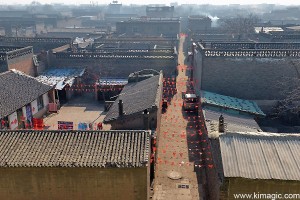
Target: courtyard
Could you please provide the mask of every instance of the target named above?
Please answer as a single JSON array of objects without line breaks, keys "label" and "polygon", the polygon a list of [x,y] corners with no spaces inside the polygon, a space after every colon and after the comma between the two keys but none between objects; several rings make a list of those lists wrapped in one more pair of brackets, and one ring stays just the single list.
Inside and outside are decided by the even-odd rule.
[{"label": "courtyard", "polygon": [[[89,124],[93,124],[93,130],[97,130],[97,124],[103,121],[106,113],[104,107],[104,103],[95,100],[92,96],[88,95],[83,95],[74,98],[69,101],[65,104],[61,106],[57,113],[52,113],[47,116],[44,120],[45,129],[50,130],[58,130],[58,121],[73,122],[73,130],[79,130],[82,124],[86,124],[89,131]],[[110,130],[110,125],[103,125],[103,130]]]}]

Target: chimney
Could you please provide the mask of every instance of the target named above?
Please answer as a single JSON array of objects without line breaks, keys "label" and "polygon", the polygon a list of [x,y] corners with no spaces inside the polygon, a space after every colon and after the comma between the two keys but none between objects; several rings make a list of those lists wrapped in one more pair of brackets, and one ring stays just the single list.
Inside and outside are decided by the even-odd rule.
[{"label": "chimney", "polygon": [[219,121],[219,131],[220,133],[224,133],[225,129],[224,122],[224,117],[221,115],[220,114]]},{"label": "chimney", "polygon": [[148,109],[145,109],[143,112],[144,127],[145,130],[149,130],[149,113]]},{"label": "chimney", "polygon": [[123,102],[120,98],[118,105],[119,105],[119,115],[122,116],[124,114],[123,109]]}]

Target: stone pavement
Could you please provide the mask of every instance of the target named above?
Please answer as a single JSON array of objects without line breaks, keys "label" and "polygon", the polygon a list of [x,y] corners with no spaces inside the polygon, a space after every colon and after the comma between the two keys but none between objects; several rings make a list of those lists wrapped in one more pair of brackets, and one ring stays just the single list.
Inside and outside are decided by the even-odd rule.
[{"label": "stone pavement", "polygon": [[[194,161],[200,160],[200,149],[195,141],[199,138],[190,137],[198,133],[196,127],[197,119],[197,115],[192,113],[186,112],[182,110],[182,92],[186,92],[186,82],[188,78],[185,74],[187,70],[179,68],[176,82],[178,92],[174,95],[167,109],[166,113],[162,114],[162,118],[160,130],[157,141],[156,160],[155,168],[154,191],[153,200],[195,200],[202,199],[201,192],[202,188],[197,184],[201,184],[201,174],[197,168],[195,170]],[[179,66],[184,66],[183,44],[185,37],[181,36],[180,41],[178,62],[179,60]],[[180,179],[174,180],[168,177],[171,172],[178,173],[181,177]]]},{"label": "stone pavement", "polygon": [[[104,108],[104,104],[102,104],[95,100],[89,95],[86,95],[82,94],[84,95],[76,98],[72,98],[69,102],[65,104],[60,108],[58,113],[53,113],[49,115],[44,119],[45,129],[52,130],[57,130],[57,125],[58,121],[69,121],[74,123],[74,130],[78,129],[78,123],[82,122],[83,123],[93,123],[94,128],[92,129],[96,130],[97,128],[97,124],[98,122],[102,122],[105,116]],[[110,125],[107,125],[103,124],[103,130],[110,130]]]}]

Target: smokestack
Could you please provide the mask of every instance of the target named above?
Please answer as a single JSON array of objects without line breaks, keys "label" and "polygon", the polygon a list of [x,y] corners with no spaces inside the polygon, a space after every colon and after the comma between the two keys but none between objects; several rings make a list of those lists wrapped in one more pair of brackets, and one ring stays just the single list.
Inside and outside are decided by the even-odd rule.
[{"label": "smokestack", "polygon": [[118,105],[119,105],[119,115],[122,116],[124,114],[123,109],[123,102],[120,98]]},{"label": "smokestack", "polygon": [[224,117],[221,115],[220,114],[219,121],[219,131],[220,133],[224,133],[225,129],[224,124]]}]

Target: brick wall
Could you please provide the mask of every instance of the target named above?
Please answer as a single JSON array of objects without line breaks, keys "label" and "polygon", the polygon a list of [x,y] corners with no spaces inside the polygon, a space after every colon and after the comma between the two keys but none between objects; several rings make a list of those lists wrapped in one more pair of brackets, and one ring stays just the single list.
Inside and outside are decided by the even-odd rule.
[{"label": "brick wall", "polygon": [[28,55],[24,56],[18,57],[14,59],[8,61],[8,68],[11,69],[15,69],[23,72],[28,75],[33,76],[35,76],[35,67],[33,61],[32,55]]},{"label": "brick wall", "polygon": [[[228,198],[227,196],[226,200],[232,200],[236,199],[233,194],[255,194],[253,193],[259,194],[257,193],[264,194],[299,194],[300,182],[298,181],[274,180],[249,179],[241,178],[229,178],[229,183],[227,186],[227,192]],[[221,198],[221,200],[225,200],[225,198]],[[289,199],[296,199],[296,197],[292,198]],[[266,199],[264,198],[258,198],[261,199]],[[278,198],[273,198],[276,199]]]},{"label": "brick wall", "polygon": [[39,168],[1,168],[0,189],[0,199],[13,200],[67,200],[81,200],[85,199],[92,200],[97,200],[101,199],[106,200],[145,200],[149,198],[147,196],[149,183],[148,178],[148,172],[146,167],[142,168],[121,169],[117,168],[106,169],[102,168],[73,168],[69,167],[61,168],[52,168],[43,167]]},{"label": "brick wall", "polygon": [[131,35],[140,34],[144,35],[155,36],[163,34],[163,35],[168,36],[176,37],[180,32],[180,22],[178,21],[170,21],[172,22],[164,21],[144,21],[146,22],[140,21],[133,21],[129,22],[117,22],[116,25],[116,32],[120,34],[127,33],[125,34]]},{"label": "brick wall", "polygon": [[244,99],[257,100],[266,100],[283,99],[282,90],[287,90],[287,88],[283,89],[279,89],[278,83],[282,81],[286,78],[297,78],[297,72],[296,67],[300,68],[300,64],[299,66],[291,64],[290,62],[297,63],[296,59],[290,58],[255,58],[247,57],[249,58],[241,57],[237,58],[229,57],[203,57],[200,51],[195,56],[195,69],[194,78],[197,83],[197,89],[201,88],[201,89],[217,93]]},{"label": "brick wall", "polygon": [[175,59],[118,59],[114,58],[92,59],[57,59],[54,55],[50,55],[49,59],[50,61],[50,67],[87,67],[88,71],[96,76],[100,77],[127,77],[130,73],[138,71],[145,69],[153,69],[158,71],[163,70],[164,76],[171,77],[171,75],[175,73],[175,71],[177,64],[177,60]]}]

